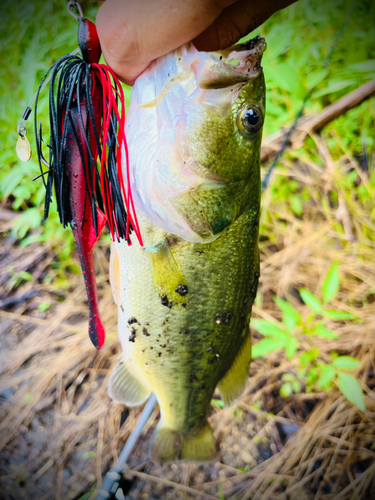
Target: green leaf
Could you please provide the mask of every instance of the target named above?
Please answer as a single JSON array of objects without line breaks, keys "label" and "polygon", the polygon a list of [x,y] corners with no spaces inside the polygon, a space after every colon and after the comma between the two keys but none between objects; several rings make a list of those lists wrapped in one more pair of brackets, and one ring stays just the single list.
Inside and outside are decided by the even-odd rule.
[{"label": "green leaf", "polygon": [[355,377],[350,374],[339,372],[338,375],[338,385],[339,389],[346,398],[352,403],[357,406],[363,413],[366,409],[365,405],[362,391],[358,381]]},{"label": "green leaf", "polygon": [[268,336],[272,336],[283,337],[288,336],[288,332],[287,332],[279,326],[278,325],[267,320],[257,319],[252,319],[251,324],[257,331],[263,335]]},{"label": "green leaf", "polygon": [[321,370],[321,373],[318,382],[319,387],[324,388],[322,389],[327,389],[333,380],[336,374],[336,372],[332,365],[324,365]]},{"label": "green leaf", "polygon": [[334,262],[329,269],[325,278],[322,284],[321,291],[323,299],[325,303],[329,302],[337,293],[339,288],[339,284],[338,263]]},{"label": "green leaf", "polygon": [[333,366],[336,368],[341,369],[348,370],[356,368],[360,366],[360,361],[353,357],[347,356],[339,356],[341,357],[337,357],[332,363],[332,367]]},{"label": "green leaf", "polygon": [[352,71],[372,72],[375,72],[375,59],[371,59],[373,60],[368,60],[356,63],[351,64],[346,67]]},{"label": "green leaf", "polygon": [[331,309],[324,311],[323,315],[327,318],[335,320],[355,319],[356,317],[355,315],[346,311],[336,310]]},{"label": "green leaf", "polygon": [[38,310],[42,312],[43,312],[49,309],[51,305],[50,302],[46,301],[41,303],[38,305]]},{"label": "green leaf", "polygon": [[327,68],[325,68],[311,73],[307,76],[306,83],[308,88],[310,88],[314,87],[320,83],[327,75],[329,73]]},{"label": "green leaf", "polygon": [[317,368],[313,367],[311,368],[310,368],[306,376],[306,383],[311,385],[315,383],[317,380],[319,375],[318,372]]},{"label": "green leaf", "polygon": [[304,288],[302,288],[298,290],[304,303],[314,312],[318,314],[322,312],[322,305],[319,299],[309,291]]},{"label": "green leaf", "polygon": [[274,338],[270,337],[262,340],[252,347],[252,359],[260,358],[264,355],[277,350],[285,346],[286,342],[286,339],[278,338]]},{"label": "green leaf", "polygon": [[301,216],[303,212],[303,207],[301,199],[299,196],[295,195],[296,196],[291,196],[289,199],[290,205],[292,210],[296,215]]},{"label": "green leaf", "polygon": [[299,312],[288,302],[281,299],[277,297],[274,297],[273,299],[277,305],[284,314],[289,316],[294,319],[294,320],[297,324],[301,320],[301,316]]},{"label": "green leaf", "polygon": [[304,352],[299,355],[299,359],[302,366],[306,367],[319,356],[320,352],[319,349],[315,348],[308,351]]},{"label": "green leaf", "polygon": [[294,380],[292,383],[293,392],[296,393],[300,393],[301,391],[301,385],[299,381],[298,380]]},{"label": "green leaf", "polygon": [[282,385],[280,389],[280,396],[283,398],[287,398],[291,396],[293,393],[292,383],[288,382]]},{"label": "green leaf", "polygon": [[337,92],[341,90],[357,83],[358,82],[354,79],[350,79],[346,80],[342,80],[330,83],[330,84],[324,86],[324,88],[314,93],[314,98],[322,97],[322,96]]},{"label": "green leaf", "polygon": [[294,356],[296,352],[298,345],[298,339],[294,338],[296,337],[291,337],[288,341],[285,348],[286,356],[287,354],[288,359],[293,359]]},{"label": "green leaf", "polygon": [[321,325],[316,325],[313,330],[313,333],[320,337],[327,338],[338,339],[339,337],[339,335],[335,333],[331,330]]},{"label": "green leaf", "polygon": [[283,320],[282,321],[285,327],[288,331],[290,333],[292,333],[295,329],[297,325],[295,321],[292,317],[289,316],[284,314],[283,316]]},{"label": "green leaf", "polygon": [[211,406],[216,407],[222,409],[226,406],[225,405],[224,402],[220,399],[212,399],[211,402]]}]

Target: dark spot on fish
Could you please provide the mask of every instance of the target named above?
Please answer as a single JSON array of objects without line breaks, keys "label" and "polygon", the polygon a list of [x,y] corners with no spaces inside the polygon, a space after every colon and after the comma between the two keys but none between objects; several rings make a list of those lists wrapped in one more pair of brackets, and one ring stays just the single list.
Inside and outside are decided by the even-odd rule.
[{"label": "dark spot on fish", "polygon": [[130,325],[136,323],[137,323],[137,319],[134,317],[130,317],[128,320],[128,324]]},{"label": "dark spot on fish", "polygon": [[173,302],[168,301],[168,299],[167,294],[166,296],[165,294],[161,296],[161,301],[162,305],[163,305],[169,308],[172,308],[173,304]]},{"label": "dark spot on fish", "polygon": [[214,320],[216,324],[228,324],[231,318],[231,314],[229,313],[216,313],[214,316]]},{"label": "dark spot on fish", "polygon": [[187,304],[185,303],[183,303],[181,304],[183,308],[186,308],[187,306]]},{"label": "dark spot on fish", "polygon": [[129,341],[134,343],[135,341],[136,336],[133,332],[129,337]]},{"label": "dark spot on fish", "polygon": [[158,355],[160,358],[162,353],[160,352],[159,352]]},{"label": "dark spot on fish", "polygon": [[188,291],[188,289],[187,285],[178,285],[174,292],[178,293],[180,296],[184,296],[187,295]]},{"label": "dark spot on fish", "polygon": [[165,348],[167,344],[161,344],[160,347]]},{"label": "dark spot on fish", "polygon": [[150,346],[150,349],[153,349],[153,346]]},{"label": "dark spot on fish", "polygon": [[215,356],[208,358],[208,363],[211,364],[216,361],[219,361],[220,357],[220,355],[219,354],[215,354]]},{"label": "dark spot on fish", "polygon": [[162,323],[162,325],[163,327],[166,323],[165,319]]},{"label": "dark spot on fish", "polygon": [[124,309],[122,305],[120,307],[122,311],[123,313],[124,311]]},{"label": "dark spot on fish", "polygon": [[190,379],[190,382],[194,383],[198,381],[198,380],[195,374],[190,374],[189,381]]},{"label": "dark spot on fish", "polygon": [[142,331],[145,336],[150,336],[150,335],[147,329],[144,327]]},{"label": "dark spot on fish", "polygon": [[220,60],[222,60],[223,56],[220,56]]},{"label": "dark spot on fish", "polygon": [[149,322],[145,322],[145,325],[148,326],[149,326]]}]

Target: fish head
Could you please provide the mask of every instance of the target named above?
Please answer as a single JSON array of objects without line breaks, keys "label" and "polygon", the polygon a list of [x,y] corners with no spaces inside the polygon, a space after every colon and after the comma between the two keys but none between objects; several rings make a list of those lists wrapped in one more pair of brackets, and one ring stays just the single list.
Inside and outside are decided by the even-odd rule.
[{"label": "fish head", "polygon": [[211,242],[250,205],[258,206],[260,197],[260,144],[265,111],[265,86],[261,63],[262,54],[266,46],[263,38],[257,37],[246,44],[239,44],[223,51],[209,53],[197,51],[191,43],[154,61],[137,80],[134,87],[126,127],[130,158],[129,173],[136,208],[158,226],[191,242]]}]

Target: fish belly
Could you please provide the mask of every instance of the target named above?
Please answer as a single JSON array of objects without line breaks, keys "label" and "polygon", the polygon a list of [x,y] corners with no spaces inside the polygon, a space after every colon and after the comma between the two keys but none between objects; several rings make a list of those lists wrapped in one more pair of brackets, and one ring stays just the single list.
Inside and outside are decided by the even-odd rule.
[{"label": "fish belly", "polygon": [[[206,420],[213,392],[218,384],[224,401],[230,404],[240,395],[247,381],[250,356],[249,320],[259,276],[258,234],[259,210],[248,210],[223,231],[215,241],[205,244],[191,243],[165,232],[148,222],[142,227],[145,243],[143,248],[136,243],[129,247],[125,242],[114,243],[112,250],[111,280],[116,302],[119,307],[119,333],[123,350],[123,363],[128,366],[132,377],[140,384],[133,389],[140,392],[139,400],[133,395],[132,404],[141,403],[152,391],[156,395],[161,413],[158,448],[168,447],[155,454],[162,461],[179,458],[208,460],[209,456],[199,456],[198,445],[189,451],[189,439],[212,444],[212,436]],[[118,399],[127,404],[126,388],[124,382],[124,397]],[[168,446],[168,435],[172,443]],[[153,443],[157,444],[158,435]]]}]

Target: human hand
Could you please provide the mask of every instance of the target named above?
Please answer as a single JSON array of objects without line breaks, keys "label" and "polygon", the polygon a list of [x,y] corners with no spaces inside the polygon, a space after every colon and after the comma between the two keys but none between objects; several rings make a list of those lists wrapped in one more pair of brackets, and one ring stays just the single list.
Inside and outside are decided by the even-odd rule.
[{"label": "human hand", "polygon": [[107,63],[124,83],[132,85],[137,77],[147,68],[151,61],[192,40],[197,50],[212,51],[228,48],[244,36],[259,26],[275,12],[293,3],[298,0],[106,0],[99,10],[97,16],[97,28],[104,57]]}]

